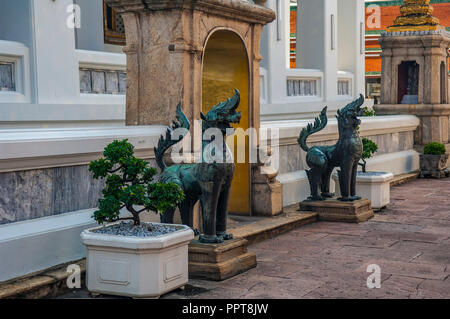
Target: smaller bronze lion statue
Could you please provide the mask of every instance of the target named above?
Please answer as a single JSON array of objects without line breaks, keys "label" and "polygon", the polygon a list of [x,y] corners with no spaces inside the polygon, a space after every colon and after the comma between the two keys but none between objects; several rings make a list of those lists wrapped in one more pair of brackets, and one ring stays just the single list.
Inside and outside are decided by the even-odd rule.
[{"label": "smaller bronze lion statue", "polygon": [[[303,150],[307,152],[306,161],[310,168],[307,172],[311,191],[311,195],[308,200],[320,201],[335,196],[329,192],[330,179],[332,172],[335,167],[340,167],[339,180],[341,193],[342,197],[338,200],[345,201],[352,201],[362,199],[356,195],[356,178],[358,163],[361,157],[363,150],[363,144],[358,131],[358,127],[361,122],[357,117],[362,113],[361,107],[364,102],[364,98],[361,94],[359,98],[342,109],[337,111],[339,138],[338,142],[332,146],[316,146],[309,148],[306,143],[307,137],[320,131],[327,126],[326,106],[321,112],[319,116],[315,120],[314,124],[310,124],[302,130],[298,139],[298,143]],[[321,192],[319,195],[319,188]]]}]

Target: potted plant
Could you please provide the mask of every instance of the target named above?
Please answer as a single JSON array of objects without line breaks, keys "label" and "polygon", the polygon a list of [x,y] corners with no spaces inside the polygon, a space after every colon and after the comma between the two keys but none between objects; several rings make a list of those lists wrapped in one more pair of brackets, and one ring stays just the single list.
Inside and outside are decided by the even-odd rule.
[{"label": "potted plant", "polygon": [[[378,148],[377,144],[367,138],[363,137],[362,139],[363,145],[363,151],[359,165],[361,166],[362,170],[357,172],[356,184],[357,194],[362,197],[370,200],[373,209],[378,210],[387,206],[390,202],[390,182],[393,178],[393,174],[389,172],[380,172],[366,171],[367,159],[371,158],[373,154],[377,152]],[[336,193],[340,194],[338,174],[332,175],[336,183]]]},{"label": "potted plant", "polygon": [[[188,281],[188,244],[194,237],[194,233],[188,226],[141,222],[140,214],[145,211],[163,212],[169,208],[175,207],[185,196],[178,185],[171,183],[162,183],[152,182],[158,170],[150,167],[146,161],[134,157],[134,147],[127,140],[111,142],[104,150],[104,157],[90,163],[89,168],[95,179],[105,179],[105,187],[102,192],[104,196],[99,201],[98,209],[94,213],[93,218],[100,224],[109,223],[105,225],[85,230],[81,234],[82,241],[87,249],[87,264],[86,269],[88,290],[94,293],[100,293],[127,296],[138,298],[156,298],[169,291],[185,285]],[[125,209],[130,215],[120,214]]]},{"label": "potted plant", "polygon": [[446,152],[445,146],[441,143],[435,142],[431,142],[425,146],[423,154],[420,154],[420,177],[430,176],[440,178],[444,175],[448,177],[449,176],[449,172],[447,168],[447,161],[449,156]]}]

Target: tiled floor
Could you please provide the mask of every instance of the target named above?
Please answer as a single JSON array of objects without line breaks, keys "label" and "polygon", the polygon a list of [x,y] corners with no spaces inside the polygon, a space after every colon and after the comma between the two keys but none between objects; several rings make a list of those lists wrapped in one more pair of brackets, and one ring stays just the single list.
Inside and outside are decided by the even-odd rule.
[{"label": "tiled floor", "polygon": [[[278,237],[253,245],[249,249],[257,254],[258,267],[223,282],[192,280],[184,291],[179,290],[166,295],[161,298],[349,298],[450,298],[450,178],[440,180],[419,179],[391,189],[391,205],[386,209],[376,214],[375,218],[365,223],[359,224],[320,222],[301,227]],[[381,288],[368,289],[366,280],[372,273],[367,272],[367,265],[377,264],[381,270]],[[81,298],[89,296],[86,290],[62,296],[66,298]]]}]

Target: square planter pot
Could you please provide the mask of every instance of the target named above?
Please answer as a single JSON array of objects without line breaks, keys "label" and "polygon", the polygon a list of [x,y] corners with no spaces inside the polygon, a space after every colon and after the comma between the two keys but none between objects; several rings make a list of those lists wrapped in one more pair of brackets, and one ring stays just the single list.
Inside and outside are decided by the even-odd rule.
[{"label": "square planter pot", "polygon": [[447,168],[447,162],[449,155],[447,154],[442,155],[438,155],[420,154],[420,177],[422,178],[426,176],[430,176],[440,178],[444,175],[448,177],[449,176],[449,172]]},{"label": "square planter pot", "polygon": [[[386,206],[390,203],[390,182],[394,177],[392,173],[384,172],[368,172],[364,173],[359,170],[357,174],[356,185],[356,194],[371,201],[371,205],[373,209],[380,209]],[[336,195],[340,196],[340,189],[338,175],[334,173],[333,178],[336,185]]]},{"label": "square planter pot", "polygon": [[126,296],[137,298],[157,298],[161,295],[177,288],[184,286],[188,281],[188,244],[194,237],[194,232],[186,225],[170,225],[178,228],[177,231],[168,234],[152,237],[131,237],[97,233],[92,232],[100,227],[84,230],[81,234],[81,239],[87,250],[86,280],[88,290],[93,293],[99,293]]}]

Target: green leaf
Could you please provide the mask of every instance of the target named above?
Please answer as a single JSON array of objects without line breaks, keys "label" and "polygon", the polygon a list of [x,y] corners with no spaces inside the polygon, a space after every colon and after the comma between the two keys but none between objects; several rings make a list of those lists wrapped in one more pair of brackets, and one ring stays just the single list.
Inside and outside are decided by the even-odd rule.
[{"label": "green leaf", "polygon": [[378,149],[378,145],[369,139],[364,137],[362,138],[363,148],[363,152],[361,157],[364,161],[365,160],[372,157],[374,153],[376,153]]}]

